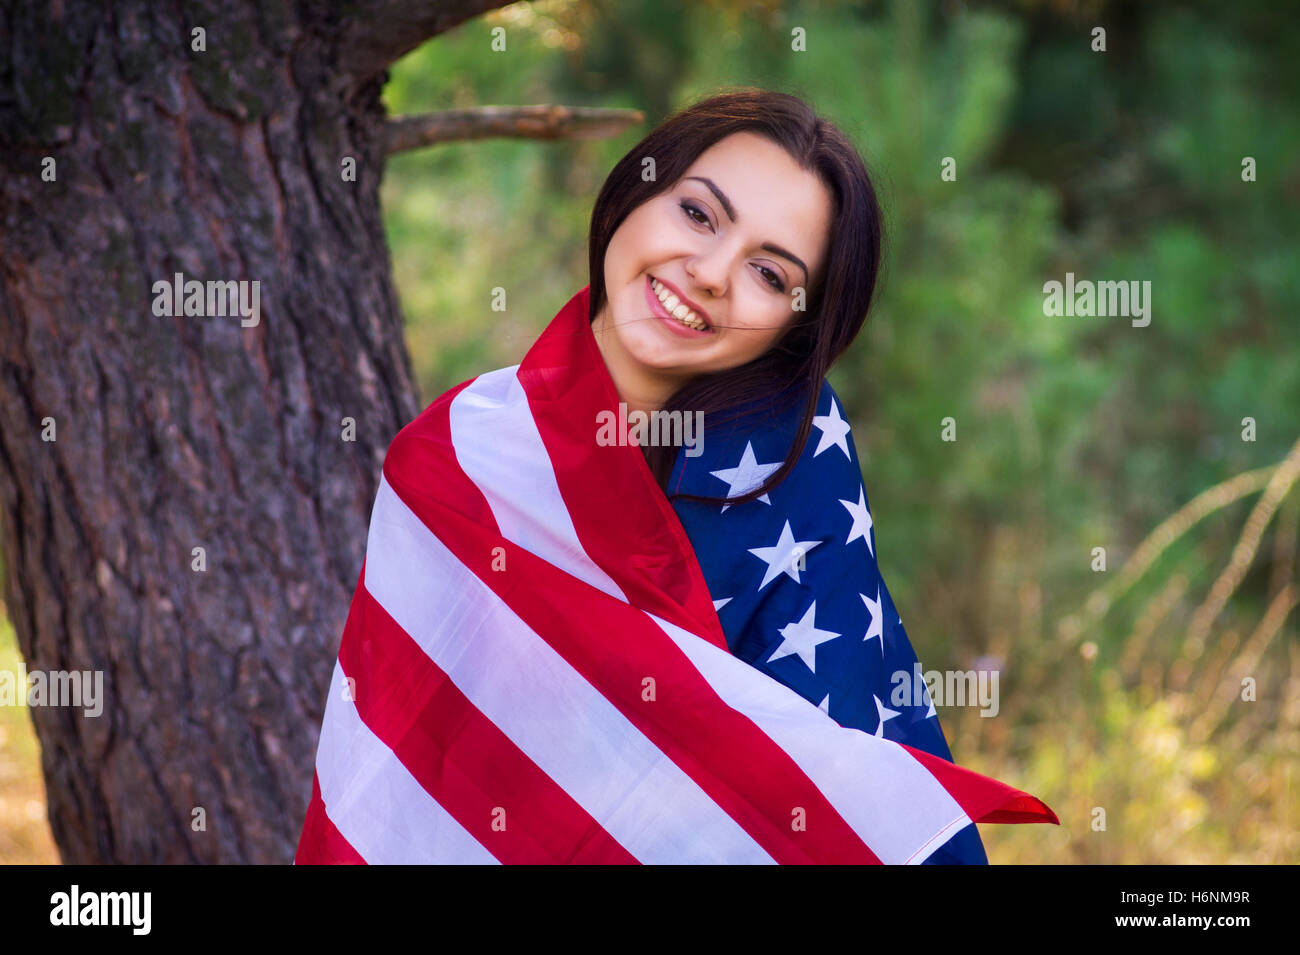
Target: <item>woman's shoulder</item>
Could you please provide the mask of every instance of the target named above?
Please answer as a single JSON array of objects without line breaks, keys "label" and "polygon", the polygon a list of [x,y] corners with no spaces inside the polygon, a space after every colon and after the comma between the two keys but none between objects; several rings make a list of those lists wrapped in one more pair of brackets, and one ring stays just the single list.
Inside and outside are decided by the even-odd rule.
[{"label": "woman's shoulder", "polygon": [[788,491],[793,494],[838,499],[851,495],[854,501],[858,500],[862,479],[862,472],[846,408],[828,379],[823,379],[806,442],[795,467],[790,474]]},{"label": "woman's shoulder", "polygon": [[[694,458],[679,454],[670,483],[670,491],[702,495],[735,496],[761,484],[783,464],[793,449],[805,407],[802,399],[808,392],[773,395],[766,406],[759,406],[743,417],[733,417],[713,426],[706,415],[702,431],[704,438],[702,451]],[[834,501],[850,495],[856,503],[862,475],[843,403],[828,380],[819,383],[817,402],[807,438],[794,466],[770,493],[769,500],[811,498]]]}]

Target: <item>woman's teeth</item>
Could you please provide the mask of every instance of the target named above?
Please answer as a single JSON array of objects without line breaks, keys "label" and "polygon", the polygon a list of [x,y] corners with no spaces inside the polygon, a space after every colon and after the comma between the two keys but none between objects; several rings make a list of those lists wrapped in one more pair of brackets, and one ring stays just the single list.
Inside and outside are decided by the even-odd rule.
[{"label": "woman's teeth", "polygon": [[656,295],[669,313],[681,323],[697,330],[704,330],[708,328],[707,324],[673,294],[657,280],[652,279],[652,288]]}]

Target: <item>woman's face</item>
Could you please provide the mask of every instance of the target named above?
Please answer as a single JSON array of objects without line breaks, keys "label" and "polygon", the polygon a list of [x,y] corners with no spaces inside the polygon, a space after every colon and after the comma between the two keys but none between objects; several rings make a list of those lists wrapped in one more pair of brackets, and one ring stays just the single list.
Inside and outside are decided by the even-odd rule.
[{"label": "woman's face", "polygon": [[692,377],[739,366],[766,352],[804,311],[794,312],[796,289],[804,288],[804,308],[821,276],[833,212],[833,196],[815,175],[803,169],[779,146],[759,134],[743,132],[726,137],[701,154],[674,186],[637,207],[617,228],[605,253],[604,276],[607,300],[591,325],[615,382],[653,405]]}]

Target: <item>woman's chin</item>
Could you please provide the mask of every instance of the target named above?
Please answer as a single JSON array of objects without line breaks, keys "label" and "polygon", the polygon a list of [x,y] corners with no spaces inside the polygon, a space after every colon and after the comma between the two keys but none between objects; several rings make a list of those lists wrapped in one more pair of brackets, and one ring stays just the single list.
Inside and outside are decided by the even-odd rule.
[{"label": "woman's chin", "polygon": [[653,342],[638,342],[627,347],[627,353],[639,365],[647,371],[659,374],[687,372],[693,374],[691,356],[684,354],[684,350],[670,342],[663,343]]}]

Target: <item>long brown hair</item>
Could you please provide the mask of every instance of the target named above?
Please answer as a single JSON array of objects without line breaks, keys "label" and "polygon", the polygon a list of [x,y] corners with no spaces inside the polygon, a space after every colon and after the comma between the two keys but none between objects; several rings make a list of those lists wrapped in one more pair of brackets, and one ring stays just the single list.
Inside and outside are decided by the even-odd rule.
[{"label": "long brown hair", "polygon": [[[737,88],[702,100],[665,119],[615,165],[604,183],[593,208],[589,240],[590,322],[605,304],[604,263],[606,250],[617,228],[636,207],[675,185],[696,158],[713,144],[734,133],[748,131],[766,136],[827,186],[834,200],[828,252],[817,288],[807,290],[805,313],[797,314],[780,340],[762,355],[741,366],[691,379],[669,398],[662,410],[700,410],[714,423],[762,411],[772,412],[802,398],[803,410],[793,444],[781,467],[760,486],[734,498],[679,494],[671,496],[716,503],[741,504],[765,494],[783,480],[798,461],[810,433],[822,382],[831,365],[851,344],[865,321],[879,272],[883,238],[882,218],[876,194],[863,160],[845,135],[796,95],[755,88]],[[665,493],[678,448],[670,445],[652,445],[642,449],[653,474]],[[647,182],[642,175],[644,157],[653,157],[656,177]]]}]

